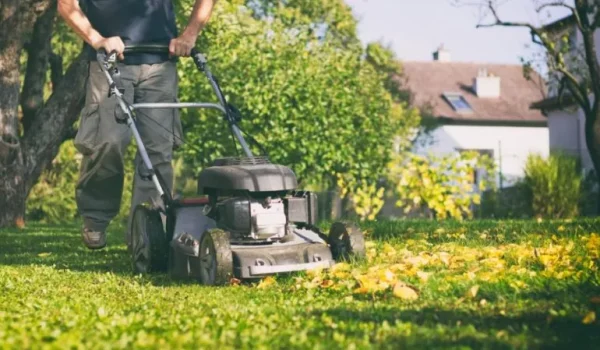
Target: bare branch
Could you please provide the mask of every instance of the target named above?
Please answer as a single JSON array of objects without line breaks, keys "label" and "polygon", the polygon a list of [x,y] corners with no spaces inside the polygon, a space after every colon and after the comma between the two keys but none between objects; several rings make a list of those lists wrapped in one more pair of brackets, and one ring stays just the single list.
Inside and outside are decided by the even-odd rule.
[{"label": "bare branch", "polygon": [[575,8],[572,6],[568,5],[563,1],[557,1],[553,2],[547,3],[541,5],[536,8],[536,12],[540,12],[541,11],[545,8],[550,7],[564,7],[572,11],[575,11]]},{"label": "bare branch", "polygon": [[544,8],[551,7],[562,7],[566,8],[570,10],[575,19],[576,24],[579,29],[579,30],[583,31],[584,29],[583,23],[576,8],[567,4],[563,1],[556,1],[554,2],[546,3],[539,6],[536,10],[538,12],[542,11]]},{"label": "bare branch", "polygon": [[[587,97],[586,89],[568,69],[564,59],[563,54],[555,49],[555,45],[541,29],[536,27],[530,23],[522,22],[507,22],[500,19],[493,0],[487,0],[487,6],[494,18],[495,22],[487,24],[478,24],[477,28],[500,26],[511,27],[520,27],[529,28],[533,42],[544,47],[555,62],[554,70],[562,74],[566,84],[576,100],[586,112],[593,110]],[[584,21],[583,25],[587,24]]]}]

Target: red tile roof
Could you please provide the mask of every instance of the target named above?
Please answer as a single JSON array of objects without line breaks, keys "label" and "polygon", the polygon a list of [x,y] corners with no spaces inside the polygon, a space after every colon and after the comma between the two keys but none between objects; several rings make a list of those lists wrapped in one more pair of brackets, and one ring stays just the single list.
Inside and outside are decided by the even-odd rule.
[{"label": "red tile roof", "polygon": [[[404,69],[404,76],[401,80],[403,87],[410,89],[413,95],[413,103],[421,107],[429,103],[432,108],[433,116],[440,118],[447,118],[454,121],[478,122],[545,123],[547,120],[541,112],[530,107],[533,102],[545,99],[542,90],[544,85],[541,81],[539,75],[532,73],[532,80],[527,80],[523,75],[523,67],[519,65],[469,63],[459,62],[409,62],[402,62]],[[486,68],[488,73],[500,77],[500,98],[479,98],[472,89],[473,81],[481,68]],[[460,93],[471,106],[474,113],[468,114],[463,114],[456,112],[443,96],[444,93]]]}]

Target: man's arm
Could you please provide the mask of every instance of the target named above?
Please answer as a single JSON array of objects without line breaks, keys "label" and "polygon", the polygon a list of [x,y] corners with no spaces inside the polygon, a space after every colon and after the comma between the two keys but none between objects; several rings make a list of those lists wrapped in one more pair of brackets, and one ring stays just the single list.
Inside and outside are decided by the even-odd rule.
[{"label": "man's arm", "polygon": [[124,50],[124,45],[121,39],[117,37],[104,38],[98,31],[94,29],[86,16],[81,9],[77,0],[58,0],[58,12],[68,25],[71,28],[75,31],[77,35],[96,50],[103,48],[108,53],[116,51],[122,60],[122,54]]},{"label": "man's arm", "polygon": [[178,38],[172,40],[170,44],[170,53],[179,56],[189,56],[193,47],[194,47],[198,36],[208,22],[212,13],[213,8],[217,0],[196,0],[186,28]]}]

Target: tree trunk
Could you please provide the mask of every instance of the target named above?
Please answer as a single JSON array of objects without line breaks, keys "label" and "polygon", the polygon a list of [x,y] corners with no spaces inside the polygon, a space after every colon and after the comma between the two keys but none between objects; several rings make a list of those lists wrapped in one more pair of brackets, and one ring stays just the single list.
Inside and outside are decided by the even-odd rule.
[{"label": "tree trunk", "polygon": [[[54,87],[52,95],[45,104],[40,99],[42,91],[39,79],[45,79],[48,65],[49,33],[40,27],[46,26],[51,27],[52,21],[48,16],[54,17],[54,9],[48,7],[56,6],[56,0],[0,0],[0,227],[24,226],[25,204],[29,191],[36,182],[42,171],[55,158],[59,147],[70,131],[73,123],[77,118],[84,102],[88,63],[81,55],[70,67],[58,85]],[[30,42],[41,44],[40,51],[30,55],[35,61],[28,64],[28,74],[33,74],[25,79],[29,83],[24,96],[25,101],[32,96],[35,103],[27,111],[27,131],[20,130],[18,113],[20,86],[20,55],[25,41],[31,33],[35,22],[37,27]]]},{"label": "tree trunk", "polygon": [[[24,189],[24,175],[25,171],[19,137],[18,106],[20,85],[19,72],[20,66],[19,55],[22,47],[21,34],[18,30],[20,21],[18,0],[0,2],[1,13],[0,28],[0,55],[0,177],[0,211],[0,226],[22,226],[25,206]],[[3,35],[6,33],[11,33],[11,35]]]},{"label": "tree trunk", "polygon": [[[589,154],[593,164],[599,187],[600,185],[600,109],[596,109],[596,111],[592,111],[590,115],[586,115],[585,130],[586,141],[586,145],[588,149]],[[597,199],[596,215],[600,215],[600,190],[599,195]]]}]

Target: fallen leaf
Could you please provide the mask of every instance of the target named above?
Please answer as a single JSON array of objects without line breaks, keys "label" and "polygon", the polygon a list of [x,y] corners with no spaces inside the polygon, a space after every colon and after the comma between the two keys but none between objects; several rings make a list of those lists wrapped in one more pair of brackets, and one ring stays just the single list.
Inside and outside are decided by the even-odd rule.
[{"label": "fallen leaf", "polygon": [[417,271],[416,275],[424,282],[426,282],[429,278],[431,274],[431,273],[421,271]]},{"label": "fallen leaf", "polygon": [[401,299],[406,300],[414,300],[418,299],[418,295],[416,291],[408,286],[401,282],[398,282],[394,287],[393,291],[393,295]]},{"label": "fallen leaf", "polygon": [[600,296],[595,296],[590,298],[590,302],[593,304],[600,304]]},{"label": "fallen leaf", "polygon": [[321,283],[321,287],[326,288],[330,287],[334,285],[334,282],[332,280],[326,279],[328,280],[323,280]]},{"label": "fallen leaf", "polygon": [[477,295],[479,289],[479,285],[474,285],[467,291],[466,296],[466,297],[471,298],[475,298]]},{"label": "fallen leaf", "polygon": [[582,319],[582,323],[585,324],[589,324],[593,323],[596,319],[596,315],[594,311],[591,311],[586,314],[586,316]]},{"label": "fallen leaf", "polygon": [[273,277],[269,276],[261,280],[257,286],[258,289],[264,289],[274,284],[275,284],[275,280]]},{"label": "fallen leaf", "polygon": [[99,307],[97,311],[97,313],[100,318],[104,318],[107,314],[107,313],[104,308],[105,307]]},{"label": "fallen leaf", "polygon": [[49,252],[43,252],[41,253],[40,254],[39,252],[38,257],[46,257],[51,255],[51,253]]}]

